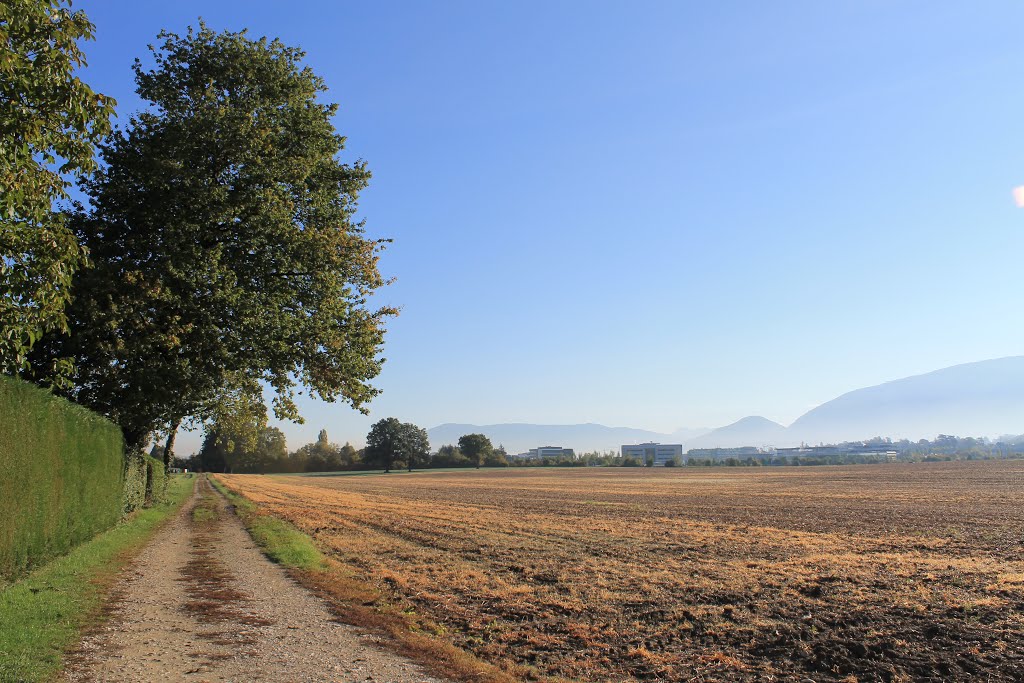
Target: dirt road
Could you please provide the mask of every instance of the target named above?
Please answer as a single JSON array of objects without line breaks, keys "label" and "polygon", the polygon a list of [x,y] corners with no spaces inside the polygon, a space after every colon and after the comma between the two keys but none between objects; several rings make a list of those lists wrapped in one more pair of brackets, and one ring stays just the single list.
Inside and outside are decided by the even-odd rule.
[{"label": "dirt road", "polygon": [[194,496],[126,571],[110,607],[110,618],[99,631],[88,636],[68,662],[64,680],[145,683],[160,681],[272,681],[276,683],[324,681],[365,682],[372,681],[441,683],[408,660],[384,651],[373,639],[354,628],[335,622],[326,606],[263,556],[234,514],[204,479],[200,479]]}]

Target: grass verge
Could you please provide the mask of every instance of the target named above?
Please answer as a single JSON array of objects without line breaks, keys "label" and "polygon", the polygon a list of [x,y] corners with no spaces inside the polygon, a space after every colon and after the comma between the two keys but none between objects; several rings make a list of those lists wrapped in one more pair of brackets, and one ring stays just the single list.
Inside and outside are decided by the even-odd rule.
[{"label": "grass verge", "polygon": [[340,620],[387,638],[394,644],[396,650],[435,673],[457,681],[477,683],[510,683],[535,678],[527,668],[514,666],[506,670],[484,661],[444,639],[444,628],[411,609],[358,575],[345,565],[319,551],[313,539],[286,522],[261,511],[257,505],[227,487],[214,476],[209,481],[235,506],[235,510],[254,539],[269,558],[287,568],[295,579],[325,599]]},{"label": "grass verge", "polygon": [[311,538],[284,521],[269,515],[262,514],[254,503],[228,489],[214,477],[209,478],[215,488],[228,498],[251,535],[267,556],[273,561],[291,569],[310,570],[326,570],[325,559],[315,546]]},{"label": "grass verge", "polygon": [[179,475],[172,478],[168,486],[166,501],[139,512],[115,527],[76,547],[68,554],[38,569],[19,581],[0,588],[0,683],[27,683],[52,680],[61,668],[65,652],[76,643],[83,630],[100,618],[102,604],[120,571],[137,551],[148,541],[161,523],[173,515],[190,495],[195,479]]}]

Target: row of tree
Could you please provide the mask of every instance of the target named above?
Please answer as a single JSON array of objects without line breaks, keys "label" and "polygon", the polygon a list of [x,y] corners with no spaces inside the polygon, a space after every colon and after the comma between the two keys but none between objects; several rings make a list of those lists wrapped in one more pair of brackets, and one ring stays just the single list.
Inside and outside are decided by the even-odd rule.
[{"label": "row of tree", "polygon": [[[372,294],[385,283],[376,266],[384,240],[368,238],[356,213],[358,196],[371,177],[364,162],[340,162],[345,140],[331,124],[337,106],[321,101],[327,86],[303,61],[303,52],[274,40],[250,38],[244,31],[218,33],[201,23],[183,35],[162,31],[146,63],[134,61],[135,84],[144,108],[123,118],[123,127],[110,127],[115,101],[94,92],[75,75],[86,62],[78,42],[92,38],[94,28],[82,11],[72,11],[65,0],[6,0],[0,4],[0,314],[0,371],[34,381],[111,418],[124,432],[127,450],[137,452],[158,437],[166,462],[172,457],[174,437],[180,425],[206,426],[212,434],[239,433],[245,449],[277,449],[278,437],[266,429],[265,387],[272,389],[275,416],[301,422],[294,396],[298,390],[328,401],[341,400],[360,410],[379,392],[370,383],[381,371],[384,324],[396,309],[369,305]],[[69,188],[77,181],[85,203],[68,202]]]},{"label": "row of tree", "polygon": [[199,452],[188,458],[177,460],[177,465],[199,471],[246,473],[287,473],[343,471],[357,468],[361,462],[362,454],[349,444],[341,446],[329,442],[326,430],[321,430],[317,441],[303,446],[289,454],[283,432],[275,427],[265,427],[254,442],[249,442],[235,435],[214,430],[208,431]]},{"label": "row of tree", "polygon": [[[395,418],[384,418],[372,426],[363,449],[356,449],[348,443],[340,446],[330,442],[326,429],[320,431],[317,441],[303,446],[292,452],[288,451],[284,434],[277,427],[248,425],[236,430],[231,425],[223,425],[207,431],[199,452],[187,458],[175,459],[175,465],[199,471],[246,473],[286,473],[408,469],[448,467],[504,467],[510,464],[503,446],[495,448],[487,437],[481,434],[471,434],[461,437],[457,445],[446,445],[431,453],[426,430],[411,423],[403,423]],[[157,457],[164,457],[163,445],[155,445],[150,453]]]},{"label": "row of tree", "polygon": [[[444,445],[431,454],[425,430],[410,423],[403,423],[395,418],[386,418],[374,424],[368,434],[366,448],[358,449],[349,444],[340,445],[330,442],[326,430],[321,430],[317,441],[288,453],[284,434],[276,427],[264,427],[255,441],[246,442],[247,429],[240,433],[212,430],[207,433],[200,452],[189,458],[178,460],[177,464],[194,470],[243,473],[287,473],[406,469],[496,467],[643,467],[651,465],[638,458],[621,455],[613,451],[584,453],[579,455],[541,458],[523,458],[508,455],[503,446],[495,447],[484,434],[468,434],[461,437],[456,445]],[[913,442],[878,439],[839,446],[892,445],[897,461],[918,462],[1012,458],[1024,457],[1024,436],[1008,437],[995,441],[940,435],[937,439]],[[780,456],[770,453],[747,457],[690,457],[668,461],[668,467],[737,467],[877,464],[891,461],[886,455],[852,452],[833,455]],[[162,447],[155,445],[153,454],[162,457]]]}]

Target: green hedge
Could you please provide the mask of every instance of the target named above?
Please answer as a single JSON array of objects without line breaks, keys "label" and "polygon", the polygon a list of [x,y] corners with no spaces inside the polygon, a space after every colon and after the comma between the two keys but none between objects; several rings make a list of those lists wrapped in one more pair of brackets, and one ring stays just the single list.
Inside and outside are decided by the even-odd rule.
[{"label": "green hedge", "polygon": [[123,490],[123,509],[126,514],[143,507],[148,507],[163,500],[166,494],[167,484],[167,478],[163,462],[149,456],[136,455],[128,457],[125,463],[125,474]]},{"label": "green hedge", "polygon": [[[10,578],[67,552],[73,547],[118,523],[124,508],[125,459],[123,439],[119,428],[109,421],[85,409],[20,380],[0,376],[0,577]],[[164,486],[161,466],[159,487]]]}]

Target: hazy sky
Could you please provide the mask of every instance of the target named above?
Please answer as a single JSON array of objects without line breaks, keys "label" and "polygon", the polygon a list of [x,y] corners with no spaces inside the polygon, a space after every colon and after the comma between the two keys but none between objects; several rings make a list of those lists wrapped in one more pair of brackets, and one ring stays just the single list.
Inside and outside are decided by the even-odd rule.
[{"label": "hazy sky", "polygon": [[[787,424],[809,408],[848,390],[964,362],[1024,353],[1023,209],[1016,207],[1011,191],[1024,182],[1024,4],[1017,2],[541,2],[135,2],[77,1],[97,26],[97,41],[87,44],[90,85],[119,99],[122,123],[137,106],[130,65],[162,27],[182,32],[201,15],[214,29],[248,29],[301,47],[342,107],[335,124],[348,139],[348,159],[365,158],[375,176],[360,205],[370,234],[396,240],[382,260],[383,272],[398,279],[379,298],[404,310],[390,325],[380,395],[367,418],[342,405],[303,404],[307,425],[284,428],[294,449],[326,426],[333,441],[361,442],[371,422],[390,415],[428,427],[445,422],[598,423],[663,430],[721,425],[753,413]],[[180,442],[186,452],[199,442],[188,435]]]}]

